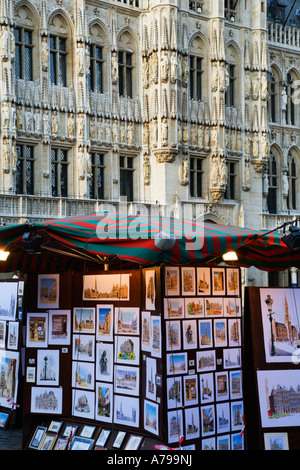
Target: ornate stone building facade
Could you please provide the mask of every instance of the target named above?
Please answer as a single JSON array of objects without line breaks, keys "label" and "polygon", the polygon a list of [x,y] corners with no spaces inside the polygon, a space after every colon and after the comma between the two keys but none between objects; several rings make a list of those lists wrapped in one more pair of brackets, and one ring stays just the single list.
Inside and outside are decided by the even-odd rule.
[{"label": "ornate stone building facade", "polygon": [[[127,211],[147,209],[190,219],[206,220],[258,229],[271,229],[299,214],[299,109],[293,97],[297,94],[296,84],[300,71],[300,30],[290,22],[294,15],[284,24],[287,13],[281,6],[267,9],[267,0],[33,0],[0,0],[0,65],[1,127],[0,218],[6,224],[83,214],[99,210],[105,202],[116,206],[121,201],[128,201]],[[268,281],[263,275],[259,283]]]}]

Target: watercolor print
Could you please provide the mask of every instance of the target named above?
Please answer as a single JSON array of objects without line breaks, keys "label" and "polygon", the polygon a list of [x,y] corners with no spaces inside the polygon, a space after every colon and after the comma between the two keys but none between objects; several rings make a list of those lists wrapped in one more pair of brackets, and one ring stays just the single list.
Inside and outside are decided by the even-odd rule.
[{"label": "watercolor print", "polygon": [[26,344],[27,347],[39,347],[39,348],[48,346],[48,313],[28,313],[27,316]]},{"label": "watercolor print", "polygon": [[241,322],[239,318],[235,318],[237,319],[228,319],[228,344],[230,347],[241,346],[242,343],[241,338]]},{"label": "watercolor print", "polygon": [[49,310],[49,332],[48,343],[52,345],[58,344],[61,345],[66,345],[70,344],[71,336],[70,338],[71,326],[71,310]]},{"label": "watercolor print", "polygon": [[231,436],[231,450],[239,451],[244,450],[244,434],[242,434],[239,432],[237,433],[232,433]]},{"label": "watercolor print", "polygon": [[155,270],[146,270],[145,275],[146,292],[145,297],[145,306],[146,310],[155,310],[156,291],[155,280]]},{"label": "watercolor print", "polygon": [[205,405],[207,406],[203,406],[200,408],[201,420],[201,431],[202,437],[210,436],[211,435],[215,434],[215,429],[216,425],[215,420],[215,412],[214,405]]},{"label": "watercolor print", "polygon": [[72,386],[77,388],[81,388],[87,390],[93,390],[95,382],[94,369],[94,363],[74,361],[72,363]]},{"label": "watercolor print", "polygon": [[197,407],[190,407],[192,408],[185,409],[185,436],[186,440],[199,438],[200,436],[200,429],[199,412],[199,408]]},{"label": "watercolor print", "polygon": [[181,352],[183,353],[171,353],[166,355],[167,365],[167,373],[168,375],[185,374],[187,373],[187,353]]},{"label": "watercolor print", "polygon": [[243,401],[233,401],[235,402],[231,402],[231,430],[234,431],[238,431],[242,430],[243,426],[243,422],[244,410]]},{"label": "watercolor print", "polygon": [[210,451],[212,451],[216,450],[216,441],[215,437],[209,437],[211,438],[206,438],[201,440],[201,450]]},{"label": "watercolor print", "polygon": [[174,409],[176,410],[169,411],[167,416],[168,422],[168,442],[170,443],[174,443],[174,442],[178,443],[180,438],[183,434],[183,421],[182,410]]},{"label": "watercolor print", "polygon": [[198,377],[195,373],[194,375],[191,375],[185,376],[183,378],[184,402],[184,406],[198,405]]},{"label": "watercolor print", "polygon": [[110,302],[114,300],[127,301],[130,299],[130,274],[113,274],[91,275],[85,275],[83,281],[83,300],[97,301],[101,301]]},{"label": "watercolor print", "polygon": [[52,414],[62,414],[62,405],[63,391],[62,387],[31,387],[31,413]]},{"label": "watercolor print", "polygon": [[72,415],[85,419],[94,419],[95,415],[95,392],[85,390],[77,389],[73,389],[72,392],[73,399],[72,408]]},{"label": "watercolor print", "polygon": [[52,386],[59,385],[59,350],[41,349],[37,351],[37,385]]},{"label": "watercolor print", "polygon": [[[13,403],[17,403],[18,382],[19,372],[19,352],[11,351],[4,351],[0,350],[0,368],[1,372],[0,391],[0,406],[7,408],[11,407]],[[12,402],[7,400],[11,399]]]},{"label": "watercolor print", "polygon": [[215,372],[215,391],[216,401],[227,400],[229,399],[229,389],[228,376],[228,372],[226,371]]},{"label": "watercolor print", "polygon": [[134,367],[122,365],[116,365],[115,368],[114,378],[115,390],[114,388],[115,393],[123,394],[127,394],[133,396],[139,396],[139,367]]},{"label": "watercolor print", "polygon": [[211,295],[211,272],[210,268],[197,268],[197,295]]},{"label": "watercolor print", "polygon": [[239,297],[225,297],[224,300],[224,316],[227,317],[240,317],[241,315],[241,298]]},{"label": "watercolor print", "polygon": [[0,282],[0,320],[14,321],[16,318],[17,306],[18,286],[18,282]]},{"label": "watercolor print", "polygon": [[198,341],[197,340],[197,321],[195,320],[185,320],[182,322],[183,338],[183,348],[184,350],[191,349],[196,349]]},{"label": "watercolor print", "polygon": [[183,406],[182,399],[182,377],[180,376],[175,376],[173,377],[168,377],[167,380],[167,405],[168,409],[175,408],[180,408]]},{"label": "watercolor print", "polygon": [[77,360],[93,362],[95,359],[95,339],[94,335],[82,335],[74,334],[72,337],[73,342],[72,357],[73,360]]},{"label": "watercolor print", "polygon": [[211,297],[213,298],[206,298],[205,301],[205,316],[208,317],[223,316],[223,298],[215,298]]},{"label": "watercolor print", "polygon": [[148,357],[146,359],[146,398],[156,401],[156,378],[157,370],[156,359]]},{"label": "watercolor print", "polygon": [[225,269],[223,268],[213,268],[212,271],[212,294],[215,295],[225,295]]},{"label": "watercolor print", "polygon": [[159,405],[153,402],[147,401],[149,400],[144,400],[144,429],[149,432],[153,434],[158,435],[159,433],[159,419],[158,413],[159,409]]},{"label": "watercolor print", "polygon": [[196,294],[196,283],[195,272],[195,268],[191,267],[182,267],[181,270],[182,293],[182,295],[186,296],[187,295],[192,296]]},{"label": "watercolor print", "polygon": [[5,349],[6,341],[6,331],[7,329],[6,325],[7,325],[6,321],[2,320],[0,320],[0,347],[1,349]]},{"label": "watercolor print", "polygon": [[150,329],[151,325],[150,322],[151,317],[151,313],[146,311],[142,311],[141,328],[141,348],[142,350],[150,352],[151,351],[150,336]]},{"label": "watercolor print", "polygon": [[181,322],[177,320],[171,321],[167,320],[165,323],[166,331],[166,350],[168,351],[172,351],[181,350]]},{"label": "watercolor print", "polygon": [[139,338],[132,336],[133,337],[119,336],[115,336],[115,353],[116,357],[115,359],[117,363],[121,363],[129,365],[139,365]]},{"label": "watercolor print", "polygon": [[237,268],[227,268],[226,271],[227,294],[228,295],[233,295],[237,296],[240,294],[239,283],[239,269]]},{"label": "watercolor print", "polygon": [[193,317],[197,318],[198,317],[204,317],[204,310],[205,312],[204,303],[204,298],[195,297],[193,298],[185,298],[185,316],[186,318]]},{"label": "watercolor print", "polygon": [[214,401],[214,378],[213,373],[204,373],[199,376],[199,380],[200,400],[201,404],[209,403]]},{"label": "watercolor print", "polygon": [[212,371],[216,369],[216,351],[214,350],[206,350],[202,351],[197,351],[196,354],[196,368],[197,372],[205,372]]},{"label": "watercolor print", "polygon": [[215,347],[226,347],[227,345],[227,324],[226,320],[214,320],[214,341]]},{"label": "watercolor print", "polygon": [[113,305],[109,304],[105,304],[101,305],[96,305],[96,340],[101,341],[113,341],[113,327],[114,309]]},{"label": "watercolor print", "polygon": [[232,371],[229,371],[230,389],[230,399],[238,399],[242,398],[243,394],[242,389],[242,371],[240,370],[236,370]]},{"label": "watercolor print", "polygon": [[217,432],[221,434],[222,433],[226,433],[230,432],[230,410],[229,403],[227,402],[224,402],[216,404]]},{"label": "watercolor print", "polygon": [[217,450],[223,450],[227,451],[230,450],[230,434],[226,434],[226,435],[217,436]]},{"label": "watercolor print", "polygon": [[95,415],[95,419],[103,422],[107,422],[111,423],[113,418],[113,385],[108,383],[96,382],[96,392]]},{"label": "watercolor print", "polygon": [[38,276],[38,291],[37,308],[59,308],[59,274],[42,274]]},{"label": "watercolor print", "polygon": [[295,427],[299,426],[300,414],[300,406],[295,406],[296,400],[299,404],[300,386],[300,370],[292,369],[288,370],[261,370],[257,371],[257,378],[259,401],[260,406],[261,424],[263,428],[268,427]]},{"label": "watercolor print", "polygon": [[119,307],[121,308],[115,307],[115,334],[134,335],[139,335],[139,308],[131,307]]},{"label": "watercolor print", "polygon": [[115,393],[114,400],[114,423],[117,424],[124,425],[137,428],[139,427],[139,399],[134,397],[126,397],[125,401],[124,396],[120,396]]},{"label": "watercolor print", "polygon": [[241,348],[229,348],[227,349],[223,349],[223,365],[224,369],[239,368],[240,368],[242,363],[241,356]]},{"label": "watercolor print", "polygon": [[168,296],[175,296],[180,295],[179,267],[166,267],[165,276],[165,295]]},{"label": "watercolor print", "polygon": [[[274,363],[291,362],[294,353],[300,344],[299,339],[300,311],[298,307],[300,304],[300,297],[297,289],[287,288],[283,289],[269,288],[260,288],[261,311],[263,330],[266,363]],[[272,330],[270,327],[270,317],[272,321]]]},{"label": "watercolor print", "polygon": [[183,318],[184,316],[184,299],[182,298],[165,298],[164,301],[164,318],[166,319],[170,319]]},{"label": "watercolor print", "polygon": [[199,320],[199,345],[200,349],[203,348],[210,348],[213,346],[212,325],[212,320]]},{"label": "watercolor print", "polygon": [[78,307],[73,309],[73,332],[76,333],[95,333],[95,308]]},{"label": "watercolor print", "polygon": [[113,365],[114,361],[113,354],[113,344],[109,343],[96,343],[96,380],[112,382],[113,380]]},{"label": "watercolor print", "polygon": [[162,345],[161,336],[161,316],[157,316],[153,315],[152,314],[151,319],[150,339],[151,345],[151,355],[155,357],[161,357],[161,343]]},{"label": "watercolor print", "polygon": [[289,450],[288,436],[288,432],[276,432],[274,433],[264,433],[264,444],[265,450]]}]

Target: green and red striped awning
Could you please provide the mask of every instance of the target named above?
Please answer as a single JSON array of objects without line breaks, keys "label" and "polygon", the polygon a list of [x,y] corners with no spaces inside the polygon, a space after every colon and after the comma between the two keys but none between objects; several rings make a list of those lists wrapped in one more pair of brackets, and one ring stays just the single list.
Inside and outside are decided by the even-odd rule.
[{"label": "green and red striped awning", "polygon": [[[300,255],[290,250],[282,241],[282,235],[276,232],[271,233],[210,223],[198,223],[163,217],[148,217],[141,215],[111,214],[104,212],[62,219],[49,220],[39,223],[14,225],[0,228],[0,248],[11,252],[8,259],[0,262],[0,272],[20,271],[25,272],[55,272],[71,270],[82,270],[84,264],[90,268],[98,268],[107,260],[116,266],[121,263],[123,267],[133,265],[150,266],[164,262],[175,264],[217,264],[222,261],[221,256],[228,251],[237,251],[238,260],[234,265],[248,267],[253,266],[268,271],[285,269],[300,266]],[[29,231],[34,235],[38,234],[42,239],[42,247],[41,254],[28,254],[21,246],[23,234]]]}]

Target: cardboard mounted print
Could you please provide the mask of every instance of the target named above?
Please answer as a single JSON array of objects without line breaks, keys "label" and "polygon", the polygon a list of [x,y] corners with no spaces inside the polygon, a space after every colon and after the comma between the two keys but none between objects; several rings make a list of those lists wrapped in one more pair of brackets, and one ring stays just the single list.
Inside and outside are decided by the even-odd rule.
[{"label": "cardboard mounted print", "polygon": [[95,419],[103,422],[107,422],[111,423],[113,418],[113,384],[106,383],[102,382],[96,382],[96,397],[95,412],[96,414]]},{"label": "cardboard mounted print", "polygon": [[227,295],[232,295],[239,296],[240,294],[240,283],[239,276],[240,272],[238,268],[227,268],[226,271],[226,277]]},{"label": "cardboard mounted print", "polygon": [[139,307],[115,307],[115,334],[126,335],[139,335]]},{"label": "cardboard mounted print", "polygon": [[28,313],[26,321],[26,347],[37,347],[39,348],[48,346],[48,313]]},{"label": "cardboard mounted print", "polygon": [[120,396],[115,393],[114,400],[114,423],[117,424],[124,425],[137,428],[139,427],[139,398],[131,397],[126,397],[125,401],[124,396]]},{"label": "cardboard mounted print", "polygon": [[153,402],[146,400],[144,400],[144,429],[149,432],[153,434],[158,435],[159,433],[159,405]]},{"label": "cardboard mounted print", "polygon": [[165,319],[169,319],[184,318],[184,299],[182,298],[165,298],[164,301],[164,317]]},{"label": "cardboard mounted print", "polygon": [[226,268],[212,268],[212,294],[216,296],[218,295],[223,296],[225,295],[226,288],[225,269]]},{"label": "cardboard mounted print", "polygon": [[113,344],[109,343],[96,343],[96,380],[107,381],[112,382],[113,378],[113,364],[114,360],[113,355]]},{"label": "cardboard mounted print", "polygon": [[193,317],[196,318],[200,317],[204,317],[205,308],[204,305],[204,298],[197,297],[194,297],[190,298],[185,298],[185,318],[189,318]]},{"label": "cardboard mounted print", "polygon": [[174,351],[181,350],[181,322],[177,320],[168,320],[165,322],[166,338],[166,350],[169,351]]},{"label": "cardboard mounted print", "polygon": [[196,294],[196,281],[195,268],[193,267],[182,267],[181,270],[182,295],[184,296],[189,295],[187,296],[192,296]]},{"label": "cardboard mounted print", "polygon": [[71,320],[71,310],[49,310],[49,333],[48,340],[49,344],[53,345],[57,344],[62,345],[66,345],[70,344]]},{"label": "cardboard mounted print", "polygon": [[180,376],[174,376],[172,377],[168,377],[167,380],[167,405],[168,409],[175,408],[182,408],[183,404],[182,397],[182,377]]},{"label": "cardboard mounted print", "polygon": [[167,266],[165,272],[165,295],[168,296],[176,296],[180,295],[180,278],[179,267],[175,267]]},{"label": "cardboard mounted print", "polygon": [[55,386],[59,385],[59,350],[42,349],[37,351],[37,385],[50,386]]},{"label": "cardboard mounted print", "polygon": [[31,413],[52,414],[62,414],[62,409],[63,391],[62,387],[31,387]]},{"label": "cardboard mounted print", "polygon": [[162,355],[162,351],[161,326],[161,316],[157,315],[152,315],[151,318],[150,340],[151,346],[151,355],[155,357],[159,357],[159,359]]},{"label": "cardboard mounted print", "polygon": [[148,352],[151,350],[150,337],[151,317],[151,313],[147,311],[143,311],[142,313],[141,326],[141,349]]},{"label": "cardboard mounted print", "polygon": [[18,282],[0,282],[0,320],[13,321],[16,319],[17,304],[18,290]]},{"label": "cardboard mounted print", "polygon": [[185,320],[182,322],[183,338],[183,348],[184,350],[191,349],[196,349],[198,341],[197,340],[197,320]]},{"label": "cardboard mounted print", "polygon": [[101,341],[113,341],[113,328],[114,308],[115,307],[111,304],[96,305],[96,340]]},{"label": "cardboard mounted print", "polygon": [[14,403],[17,403],[18,382],[19,372],[19,353],[14,351],[0,351],[0,368],[1,372],[0,391],[0,406],[7,408],[11,408]]},{"label": "cardboard mounted print", "polygon": [[115,300],[124,301],[128,301],[130,297],[130,274],[121,273],[119,274],[87,275],[83,276],[83,300],[98,301],[103,301],[110,302]]},{"label": "cardboard mounted print", "polygon": [[38,276],[38,288],[37,307],[40,309],[45,309],[49,308],[51,309],[55,308],[59,308],[59,274],[42,274]]},{"label": "cardboard mounted print", "polygon": [[197,287],[196,292],[197,296],[205,295],[207,296],[211,295],[211,272],[210,268],[197,268]]},{"label": "cardboard mounted print", "polygon": [[86,361],[93,362],[95,359],[95,339],[94,335],[82,335],[74,334],[72,337],[73,341],[72,350],[72,360]]},{"label": "cardboard mounted print", "polygon": [[120,365],[115,365],[114,378],[114,392],[121,394],[128,394],[132,396],[139,396],[139,368],[130,366]]},{"label": "cardboard mounted print", "polygon": [[73,308],[73,333],[86,333],[95,334],[95,308],[77,307]]},{"label": "cardboard mounted print", "polygon": [[200,436],[200,429],[199,412],[199,408],[197,407],[193,407],[191,408],[185,409],[185,437],[187,440],[192,439],[199,438]]},{"label": "cardboard mounted print", "polygon": [[72,404],[72,412],[73,416],[80,417],[84,419],[94,419],[95,415],[95,392],[78,389],[73,389],[72,392],[73,403]]},{"label": "cardboard mounted print", "polygon": [[72,361],[72,386],[78,388],[89,390],[93,390],[95,383],[94,368],[94,364],[90,362],[86,362]]},{"label": "cardboard mounted print", "polygon": [[146,270],[145,275],[146,292],[145,297],[145,306],[146,310],[155,310],[156,293],[155,276],[155,270]]}]

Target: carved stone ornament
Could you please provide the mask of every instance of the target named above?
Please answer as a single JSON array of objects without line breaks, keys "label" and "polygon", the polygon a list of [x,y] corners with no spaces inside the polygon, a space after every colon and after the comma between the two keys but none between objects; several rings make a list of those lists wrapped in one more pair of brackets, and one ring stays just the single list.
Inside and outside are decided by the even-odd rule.
[{"label": "carved stone ornament", "polygon": [[166,149],[163,150],[161,149],[157,150],[155,150],[154,153],[157,163],[171,163],[175,161],[176,157],[178,152],[176,150]]}]

